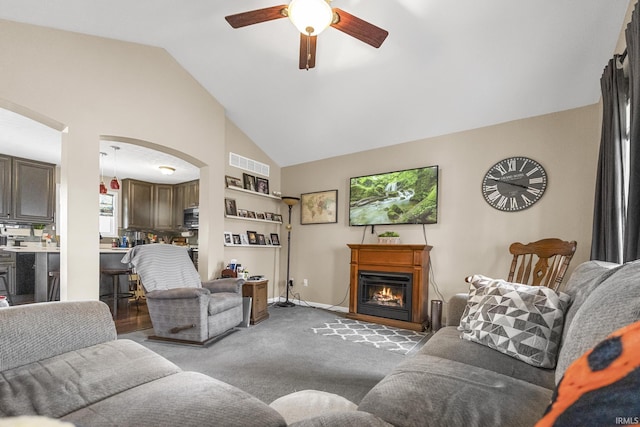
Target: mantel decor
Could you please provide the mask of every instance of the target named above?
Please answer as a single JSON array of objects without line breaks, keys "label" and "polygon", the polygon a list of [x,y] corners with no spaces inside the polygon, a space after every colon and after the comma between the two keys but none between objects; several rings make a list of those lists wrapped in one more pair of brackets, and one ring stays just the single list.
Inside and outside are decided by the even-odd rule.
[{"label": "mantel decor", "polygon": [[301,194],[301,225],[316,224],[337,223],[337,204],[338,190],[330,190],[317,192]]},{"label": "mantel decor", "polygon": [[387,231],[389,232],[385,232],[378,235],[378,243],[381,244],[400,244],[400,238],[399,233]]}]

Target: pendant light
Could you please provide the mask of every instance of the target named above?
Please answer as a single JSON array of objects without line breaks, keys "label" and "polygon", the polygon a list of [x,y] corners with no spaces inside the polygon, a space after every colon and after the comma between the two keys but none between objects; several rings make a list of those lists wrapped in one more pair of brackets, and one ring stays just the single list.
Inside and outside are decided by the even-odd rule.
[{"label": "pendant light", "polygon": [[117,160],[116,155],[117,151],[121,148],[115,146],[110,147],[113,148],[114,152],[114,174],[112,179],[110,183],[110,188],[114,190],[118,190],[120,189],[120,185],[117,178],[116,169]]},{"label": "pendant light", "polygon": [[100,194],[107,194],[107,188],[104,182],[103,163],[102,158],[107,155],[107,153],[101,152],[100,153],[101,157],[100,158],[101,178],[99,190]]}]

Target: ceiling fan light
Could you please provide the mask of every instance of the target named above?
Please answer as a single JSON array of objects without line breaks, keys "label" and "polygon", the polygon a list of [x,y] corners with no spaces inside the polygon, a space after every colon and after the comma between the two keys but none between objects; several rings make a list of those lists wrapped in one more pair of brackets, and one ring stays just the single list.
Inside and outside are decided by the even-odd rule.
[{"label": "ceiling fan light", "polygon": [[331,7],[326,0],[292,0],[287,9],[290,20],[302,34],[315,36],[321,32],[329,26],[333,19],[333,12]]}]

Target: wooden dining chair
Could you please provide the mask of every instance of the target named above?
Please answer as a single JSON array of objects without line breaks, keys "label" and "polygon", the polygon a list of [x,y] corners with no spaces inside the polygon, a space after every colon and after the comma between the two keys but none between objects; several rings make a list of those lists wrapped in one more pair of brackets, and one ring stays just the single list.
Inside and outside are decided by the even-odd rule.
[{"label": "wooden dining chair", "polygon": [[519,283],[537,286],[545,286],[557,290],[561,284],[570,262],[575,252],[577,245],[576,241],[565,241],[555,238],[548,238],[526,244],[518,243],[511,244],[509,249],[513,257],[508,278],[509,282]]}]

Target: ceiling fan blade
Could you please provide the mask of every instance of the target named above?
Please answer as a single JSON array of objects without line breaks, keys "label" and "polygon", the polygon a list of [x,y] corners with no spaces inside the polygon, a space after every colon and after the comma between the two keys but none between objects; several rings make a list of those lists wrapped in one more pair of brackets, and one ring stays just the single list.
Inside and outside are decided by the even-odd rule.
[{"label": "ceiling fan blade", "polygon": [[230,25],[234,28],[238,28],[268,21],[286,17],[286,13],[287,5],[280,5],[267,8],[250,11],[227,16],[225,18]]},{"label": "ceiling fan blade", "polygon": [[331,26],[355,38],[376,48],[380,47],[388,35],[387,31],[365,21],[338,8],[333,8],[333,11],[338,15],[338,21],[331,24]]},{"label": "ceiling fan blade", "polygon": [[315,67],[316,52],[317,40],[317,36],[310,36],[300,33],[300,46],[299,69],[310,69]]}]

